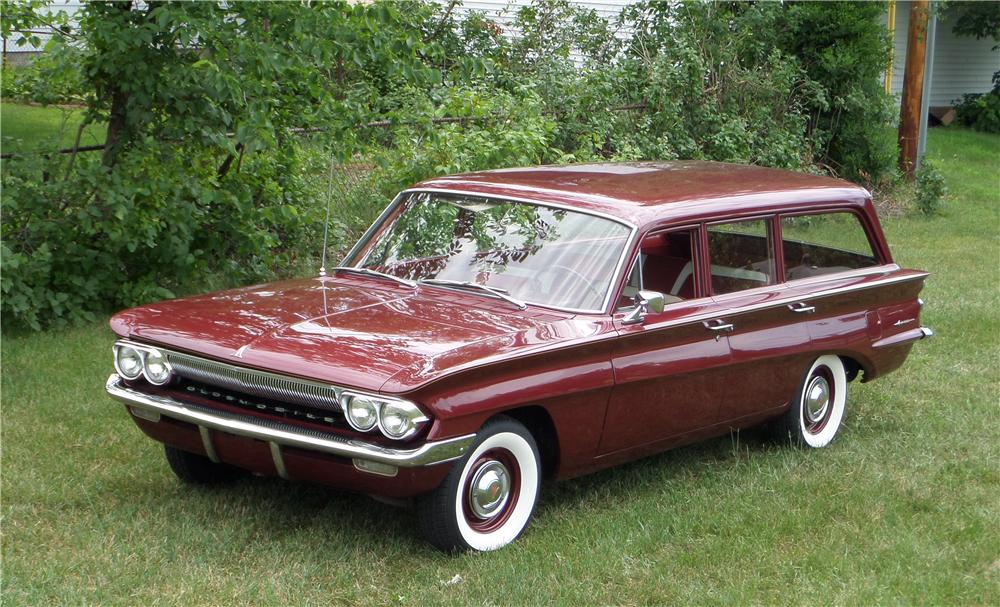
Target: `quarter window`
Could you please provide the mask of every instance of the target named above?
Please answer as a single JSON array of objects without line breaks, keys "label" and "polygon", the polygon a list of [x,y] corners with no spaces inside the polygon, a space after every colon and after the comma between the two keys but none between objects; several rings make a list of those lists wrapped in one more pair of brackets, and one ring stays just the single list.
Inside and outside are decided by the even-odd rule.
[{"label": "quarter window", "polygon": [[781,218],[785,280],[792,280],[880,265],[859,217],[848,211]]},{"label": "quarter window", "polygon": [[634,296],[642,289],[657,291],[663,294],[665,303],[669,304],[696,297],[695,250],[695,242],[697,238],[697,229],[683,229],[665,232],[654,233],[645,237],[640,244],[640,253],[631,271],[619,302],[619,308],[630,308],[633,304]]},{"label": "quarter window", "polygon": [[724,294],[768,285],[774,282],[775,267],[771,244],[770,221],[765,218],[708,226],[709,253],[712,290],[714,294]]}]

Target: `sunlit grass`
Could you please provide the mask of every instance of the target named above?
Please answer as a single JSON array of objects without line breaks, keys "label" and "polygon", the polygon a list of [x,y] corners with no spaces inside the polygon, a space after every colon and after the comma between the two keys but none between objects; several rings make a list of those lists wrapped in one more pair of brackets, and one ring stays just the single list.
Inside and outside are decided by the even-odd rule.
[{"label": "sunlit grass", "polygon": [[[20,152],[31,150],[52,151],[73,146],[79,126],[83,119],[83,110],[74,108],[46,107],[6,102],[0,103],[0,147],[3,153]],[[92,124],[85,128],[81,136],[80,145],[85,146],[103,144],[105,137],[105,124]]]},{"label": "sunlit grass", "polygon": [[1000,373],[1000,138],[955,129],[931,132],[930,147],[952,190],[941,216],[893,218],[884,225],[898,263],[934,272],[924,292],[924,320],[938,336],[917,345],[903,369],[873,383],[852,385],[849,417],[843,436],[829,449],[812,453],[770,445],[756,431],[719,439],[546,488],[533,525],[518,543],[497,553],[451,557],[435,552],[419,538],[411,513],[329,489],[271,479],[250,479],[231,487],[208,490],[182,487],[167,469],[160,446],[145,438],[104,394],[103,383],[109,373],[111,332],[103,325],[35,335],[6,335],[3,341],[2,412],[3,604],[403,604],[541,604],[1000,604],[1000,474],[997,432],[1000,422],[996,389]]}]

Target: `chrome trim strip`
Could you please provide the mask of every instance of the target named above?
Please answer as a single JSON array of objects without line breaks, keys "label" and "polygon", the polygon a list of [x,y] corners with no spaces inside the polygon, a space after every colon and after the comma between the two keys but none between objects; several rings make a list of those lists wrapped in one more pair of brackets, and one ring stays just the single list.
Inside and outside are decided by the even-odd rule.
[{"label": "chrome trim strip", "polygon": [[358,458],[403,467],[413,467],[431,465],[452,461],[462,457],[471,446],[477,435],[472,434],[436,441],[430,441],[411,449],[396,449],[276,422],[272,422],[248,416],[221,412],[171,398],[144,393],[126,386],[116,372],[109,376],[106,385],[106,390],[110,396],[130,406],[157,412],[168,417],[200,426],[240,436],[276,443],[282,446],[298,448],[349,458]]},{"label": "chrome trim strip", "polygon": [[213,463],[222,463],[214,447],[209,429],[203,426],[199,426],[199,432],[206,455]]},{"label": "chrome trim strip", "polygon": [[587,309],[556,306],[549,304],[527,301],[529,305],[576,314],[605,314],[621,277],[622,267],[634,245],[638,230],[637,226],[619,217],[597,211],[584,209],[564,204],[540,201],[528,198],[463,190],[457,190],[429,187],[431,188],[414,188],[402,190],[351,250],[342,263],[346,264],[356,254],[357,250],[370,236],[377,225],[381,224],[404,195],[416,193],[438,193],[504,200],[566,210],[615,222],[629,229],[630,233],[626,239],[621,253],[612,274],[609,286],[599,309]]},{"label": "chrome trim strip", "polygon": [[899,346],[934,336],[934,332],[929,327],[920,327],[895,334],[876,341],[872,345],[873,348],[881,348]]},{"label": "chrome trim strip", "polygon": [[542,201],[533,198],[518,196],[502,195],[466,190],[432,187],[412,188],[404,190],[401,194],[420,192],[446,193],[459,195],[508,200],[532,204],[538,206],[544,206],[577,212],[610,220],[636,230],[636,225],[620,217],[599,211],[584,209],[571,205],[561,203]]},{"label": "chrome trim strip", "polygon": [[[711,319],[776,307],[784,306],[791,303],[804,302],[840,294],[864,290],[905,281],[924,279],[925,274],[891,277],[862,284],[839,287],[807,294],[799,293],[752,305],[710,311],[706,313],[676,319],[657,324],[646,325],[650,329],[657,329],[684,325]],[[775,290],[780,291],[787,290],[784,288]],[[775,285],[772,287],[778,287],[783,285]]]},{"label": "chrome trim strip", "polygon": [[346,266],[353,257],[357,254],[358,250],[364,246],[373,235],[376,230],[392,212],[401,200],[404,194],[408,190],[404,190],[396,195],[352,247],[340,263],[341,266]]},{"label": "chrome trim strip", "polygon": [[277,473],[280,478],[287,480],[292,480],[286,468],[281,450],[281,446],[275,442],[269,442],[273,462]]},{"label": "chrome trim strip", "polygon": [[783,281],[782,283],[791,287],[796,287],[853,277],[880,274],[887,274],[902,269],[896,263],[873,266],[866,268],[839,271],[808,277]]}]

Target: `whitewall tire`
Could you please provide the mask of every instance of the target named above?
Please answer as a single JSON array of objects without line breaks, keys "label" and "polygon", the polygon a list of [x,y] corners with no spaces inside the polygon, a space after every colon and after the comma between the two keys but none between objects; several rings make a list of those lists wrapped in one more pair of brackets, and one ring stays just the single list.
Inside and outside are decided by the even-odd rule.
[{"label": "whitewall tire", "polygon": [[498,417],[484,425],[471,452],[456,463],[439,488],[418,501],[418,515],[421,528],[428,540],[440,549],[448,551],[489,551],[498,549],[514,541],[528,525],[538,498],[541,479],[540,457],[534,437],[522,424],[510,418]]},{"label": "whitewall tire", "polygon": [[840,431],[845,417],[848,387],[848,381],[845,367],[841,359],[835,355],[823,355],[815,360],[806,373],[788,411],[779,424],[779,436],[808,448],[822,448],[831,443]]}]

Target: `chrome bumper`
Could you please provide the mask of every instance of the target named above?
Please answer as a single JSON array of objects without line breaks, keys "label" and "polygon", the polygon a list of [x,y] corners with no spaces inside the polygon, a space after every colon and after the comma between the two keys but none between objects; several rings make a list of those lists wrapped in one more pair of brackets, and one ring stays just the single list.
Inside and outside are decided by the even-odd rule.
[{"label": "chrome bumper", "polygon": [[[437,441],[431,441],[413,449],[394,449],[276,422],[214,410],[171,398],[143,393],[126,386],[118,374],[111,374],[106,384],[106,390],[111,397],[123,402],[141,418],[156,420],[160,415],[198,425],[204,441],[208,434],[206,428],[239,436],[257,439],[271,443],[273,451],[281,452],[279,446],[292,447],[354,459],[356,467],[360,468],[358,460],[398,467],[411,467],[426,466],[456,460],[465,454],[476,438],[473,434]],[[207,455],[216,460],[210,440],[205,440]]]}]

